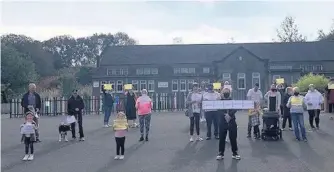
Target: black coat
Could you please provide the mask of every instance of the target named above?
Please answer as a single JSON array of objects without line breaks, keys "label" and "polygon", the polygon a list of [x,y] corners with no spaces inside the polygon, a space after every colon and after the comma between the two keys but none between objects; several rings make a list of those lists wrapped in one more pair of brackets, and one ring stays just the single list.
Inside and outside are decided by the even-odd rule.
[{"label": "black coat", "polygon": [[[79,95],[75,98],[72,96],[69,98],[67,106],[67,110],[69,115],[74,115],[75,113],[79,113],[83,110],[81,109],[84,109],[84,103],[82,98]],[[78,112],[74,110],[77,108],[80,110]]]},{"label": "black coat", "polygon": [[290,108],[289,108],[286,106],[288,101],[291,96],[292,95],[290,95],[286,93],[283,98],[282,107],[283,105],[283,115],[286,116],[290,116]]},{"label": "black coat", "polygon": [[[27,113],[29,111],[28,106],[28,100],[29,92],[28,92],[24,94],[21,100],[21,105],[24,109],[24,113]],[[34,92],[35,98],[35,110],[38,109],[40,110],[41,108],[41,103],[42,105],[40,95],[38,93]]]},{"label": "black coat", "polygon": [[[235,126],[236,128],[236,119],[235,115],[237,111],[238,110],[232,109],[225,109],[223,110],[218,110],[219,117],[220,122],[220,126],[218,127],[224,128],[233,127]],[[229,122],[227,122],[225,118],[225,114],[228,114],[231,118]],[[224,98],[220,100],[232,100],[232,98],[226,98],[224,99]]]}]

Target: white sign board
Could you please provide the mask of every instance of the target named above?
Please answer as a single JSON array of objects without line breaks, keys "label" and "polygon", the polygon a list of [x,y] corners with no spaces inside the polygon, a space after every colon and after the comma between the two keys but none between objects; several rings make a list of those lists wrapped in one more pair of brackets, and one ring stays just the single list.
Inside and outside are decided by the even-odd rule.
[{"label": "white sign board", "polygon": [[253,109],[254,107],[254,101],[250,100],[219,100],[215,101],[203,101],[202,104],[202,109],[204,110],[229,109]]},{"label": "white sign board", "polygon": [[158,82],[158,88],[168,88],[168,82]]},{"label": "white sign board", "polygon": [[93,87],[99,87],[99,81],[94,81],[93,83]]},{"label": "white sign board", "polygon": [[21,129],[21,134],[35,134],[35,129],[33,124],[25,124]]}]

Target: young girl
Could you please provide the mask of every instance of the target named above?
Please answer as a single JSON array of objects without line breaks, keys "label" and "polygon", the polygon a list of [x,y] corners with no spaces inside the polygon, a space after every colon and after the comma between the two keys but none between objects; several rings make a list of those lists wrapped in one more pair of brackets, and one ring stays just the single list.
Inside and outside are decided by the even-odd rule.
[{"label": "young girl", "polygon": [[[255,107],[254,109],[250,109],[249,112],[249,123],[252,128],[253,126],[254,138],[256,139],[260,139],[260,132],[259,128],[260,122],[260,118],[259,118],[262,113],[263,113],[260,107],[260,104],[259,103],[255,103]],[[249,133],[251,132],[250,130]]]},{"label": "young girl", "polygon": [[[34,116],[33,112],[27,112],[25,119],[25,121],[21,126],[20,128],[22,136],[21,141],[22,142],[24,142],[25,146],[25,155],[23,158],[24,161],[30,160],[30,161],[34,159],[34,149],[33,142],[37,141],[36,140],[36,132],[35,132],[37,129],[36,124],[33,120]],[[29,152],[29,147],[30,149],[30,155]]]},{"label": "young girl", "polygon": [[115,132],[116,150],[116,155],[114,159],[117,160],[119,159],[122,160],[124,159],[124,154],[125,136],[128,129],[128,125],[126,115],[125,116],[124,112],[119,112],[117,115],[115,121],[114,119],[114,123],[113,128]]}]

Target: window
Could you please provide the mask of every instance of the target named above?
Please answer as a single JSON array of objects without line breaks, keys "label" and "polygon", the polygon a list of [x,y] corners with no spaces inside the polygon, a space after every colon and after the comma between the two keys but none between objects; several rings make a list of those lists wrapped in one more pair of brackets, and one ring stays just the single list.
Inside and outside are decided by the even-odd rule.
[{"label": "window", "polygon": [[313,67],[315,68],[312,70],[317,71],[322,71],[323,70],[323,66],[321,65],[317,65]]},{"label": "window", "polygon": [[181,68],[181,73],[188,73],[188,68]]},{"label": "window", "polygon": [[138,91],[138,80],[132,80],[132,82],[133,90]]},{"label": "window", "polygon": [[158,73],[158,68],[152,68],[151,70],[151,74],[157,75]]},{"label": "window", "polygon": [[238,73],[237,76],[238,81],[237,79],[238,89],[246,89],[246,74],[244,73]]},{"label": "window", "polygon": [[107,69],[107,75],[112,75],[112,69]]},{"label": "window", "polygon": [[155,85],[154,80],[149,80],[148,83],[148,91],[154,91],[154,87]]},{"label": "window", "polygon": [[180,91],[186,91],[186,80],[180,80]]},{"label": "window", "polygon": [[300,65],[300,69],[302,70],[303,73],[305,70],[305,66],[304,65]]},{"label": "window", "polygon": [[145,80],[141,80],[140,83],[140,90],[145,89],[147,89],[147,84]]},{"label": "window", "polygon": [[231,74],[229,73],[223,73],[222,77],[223,81],[227,81],[231,80]]},{"label": "window", "polygon": [[115,82],[113,81],[109,81],[109,84],[112,84],[112,90],[110,91],[115,92]]},{"label": "window", "polygon": [[128,69],[126,68],[120,70],[120,75],[128,75]]},{"label": "window", "polygon": [[179,68],[174,68],[174,74],[178,74],[181,73],[181,69]]},{"label": "window", "polygon": [[150,75],[150,71],[151,72],[150,68],[144,68],[144,75]]},{"label": "window", "polygon": [[123,90],[123,81],[119,80],[118,79],[116,86],[116,91],[118,92],[122,92]]},{"label": "window", "polygon": [[291,74],[291,84],[295,83],[294,82],[294,78]]},{"label": "window", "polygon": [[139,75],[143,75],[143,69],[136,69],[136,74]]},{"label": "window", "polygon": [[172,80],[172,91],[178,91],[178,80]]},{"label": "window", "polygon": [[203,69],[203,73],[210,73],[210,68],[208,67],[204,67]]},{"label": "window", "polygon": [[261,86],[260,73],[256,72],[253,72],[252,75],[252,83],[253,87],[257,82],[259,84],[259,88],[261,88]]},{"label": "window", "polygon": [[188,88],[186,89],[191,90],[194,82],[194,80],[188,80]]},{"label": "window", "polygon": [[281,78],[280,76],[281,75],[273,75],[273,81],[277,81],[275,80]]},{"label": "window", "polygon": [[188,71],[190,73],[195,73],[195,68],[189,68]]},{"label": "window", "polygon": [[305,71],[313,71],[313,66],[312,65],[308,65],[307,67],[306,65]]}]

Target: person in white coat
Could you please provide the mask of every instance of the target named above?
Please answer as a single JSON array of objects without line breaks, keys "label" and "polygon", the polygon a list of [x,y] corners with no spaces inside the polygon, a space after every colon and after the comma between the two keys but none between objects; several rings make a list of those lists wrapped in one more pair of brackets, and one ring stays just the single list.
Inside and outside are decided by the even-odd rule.
[{"label": "person in white coat", "polygon": [[317,128],[319,128],[320,116],[321,105],[323,102],[323,97],[321,93],[317,90],[315,89],[313,84],[310,84],[309,86],[309,90],[305,96],[305,103],[306,103],[309,116],[309,123],[312,129],[315,129],[313,122],[314,120]]}]

